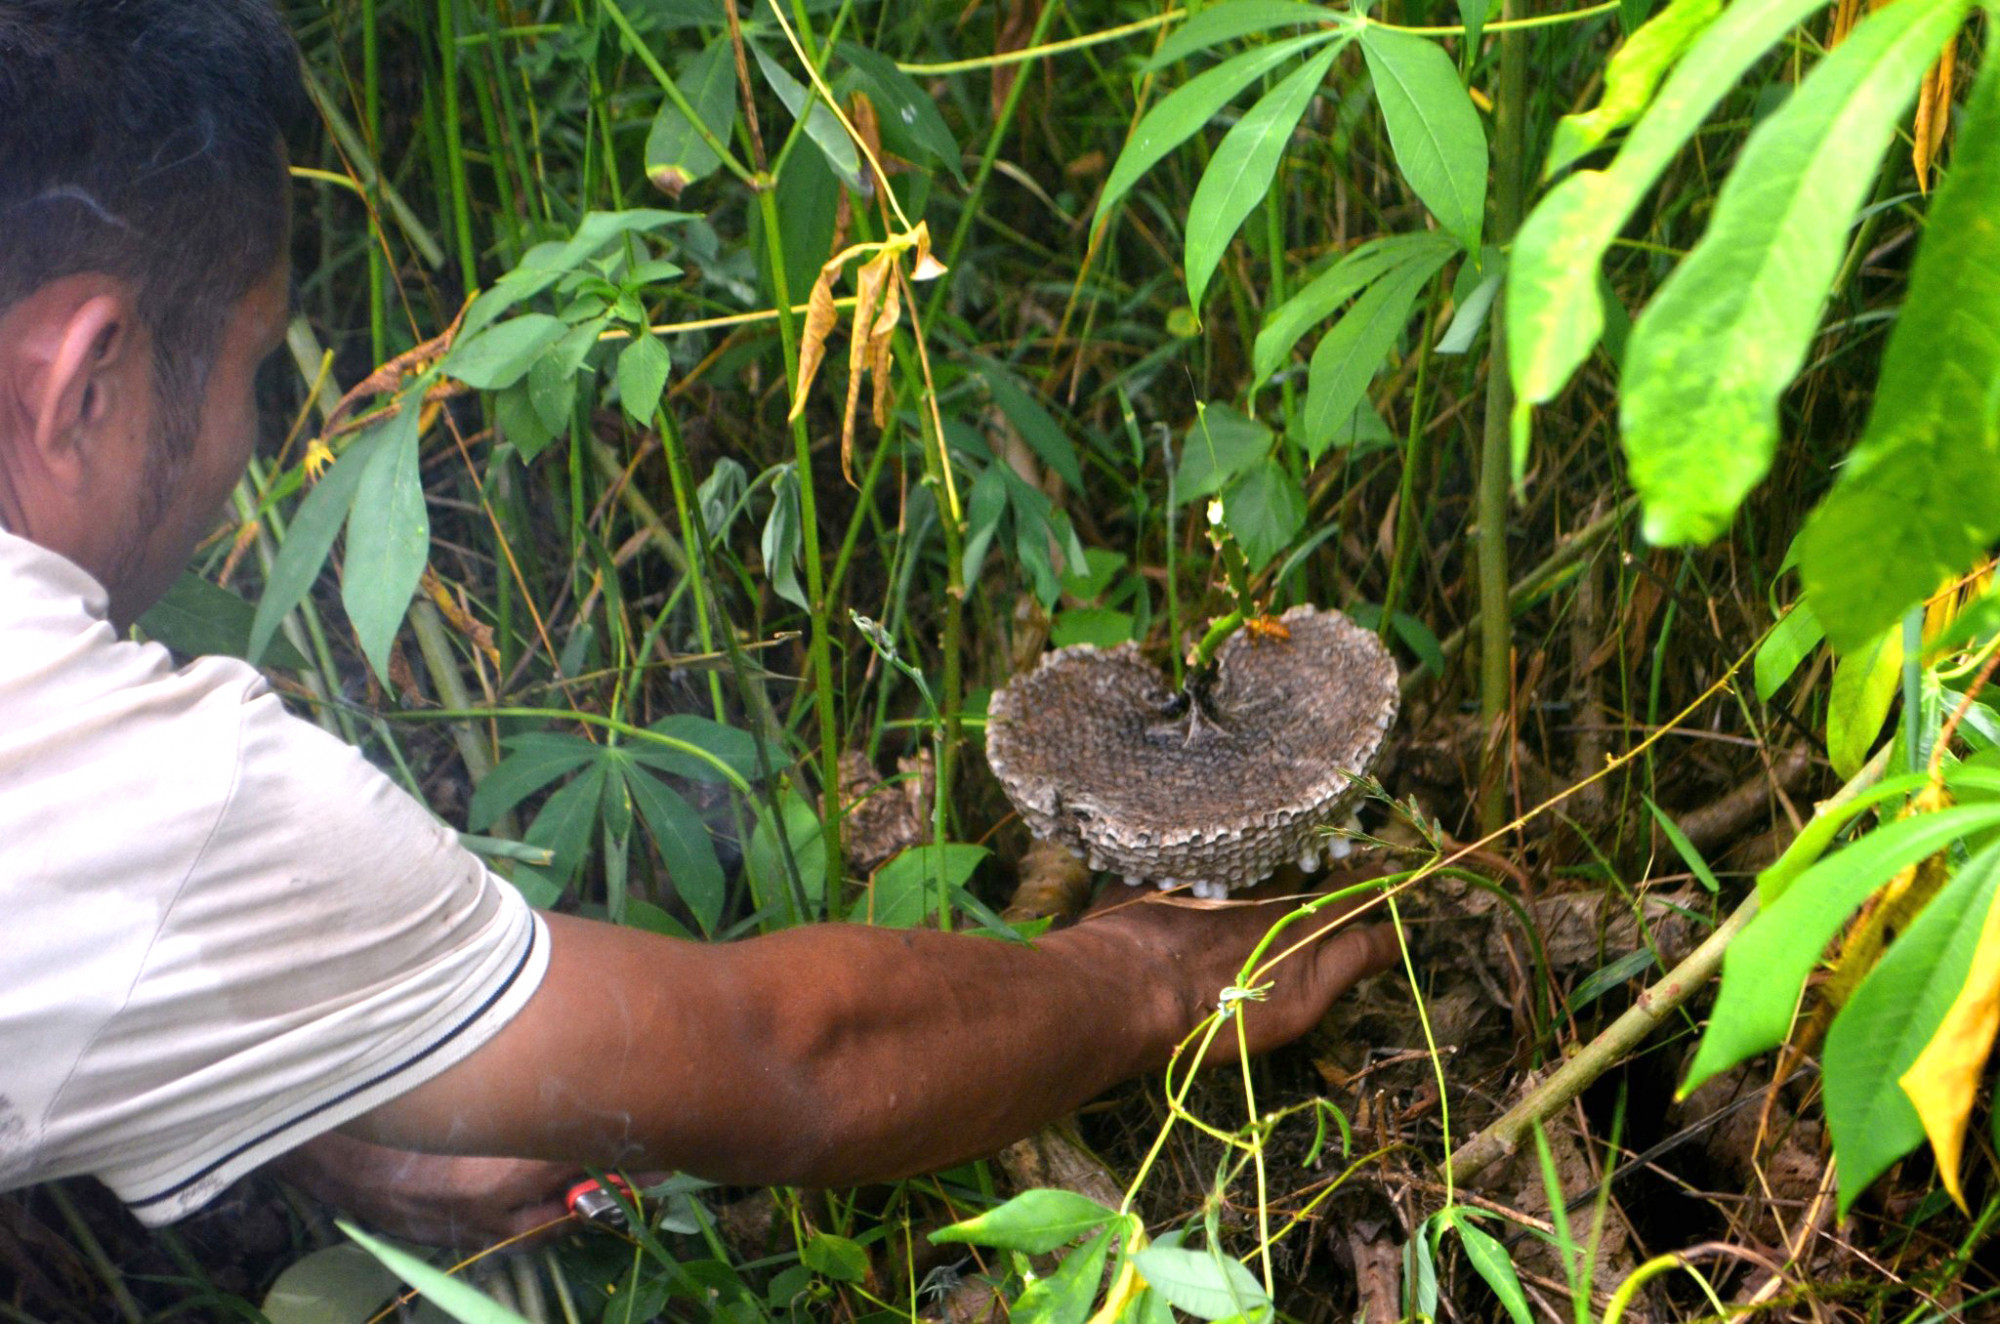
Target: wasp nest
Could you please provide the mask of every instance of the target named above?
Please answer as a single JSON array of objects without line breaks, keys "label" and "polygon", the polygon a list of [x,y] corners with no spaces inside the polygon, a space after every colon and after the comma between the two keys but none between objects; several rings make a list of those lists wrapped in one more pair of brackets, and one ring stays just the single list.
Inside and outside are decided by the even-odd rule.
[{"label": "wasp nest", "polygon": [[1107,651],[1086,644],[1059,649],[993,695],[987,736],[988,758],[1001,784],[1036,836],[1066,847],[1093,868],[1168,887],[1189,883],[1197,896],[1220,896],[1263,879],[1285,860],[1316,868],[1324,832],[1355,792],[1395,716],[1398,693],[1396,666],[1378,639],[1339,613],[1301,606],[1279,617],[1283,631],[1240,631],[1222,647],[1206,692],[1177,693],[1130,642]]}]

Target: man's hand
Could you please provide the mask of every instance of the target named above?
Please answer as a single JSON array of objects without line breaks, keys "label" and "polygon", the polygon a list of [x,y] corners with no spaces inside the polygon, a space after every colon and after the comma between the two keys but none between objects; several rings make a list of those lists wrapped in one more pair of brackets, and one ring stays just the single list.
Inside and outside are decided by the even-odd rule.
[{"label": "man's hand", "polygon": [[[550,914],[551,963],[540,989],[513,1022],[463,1062],[350,1125],[352,1134],[402,1148],[514,1154],[595,1164],[676,1169],[730,1184],[835,1186],[908,1176],[993,1152],[1129,1077],[1162,1067],[1290,904],[1190,905],[1153,901],[1119,906],[1025,945],[984,936],[828,922],[720,945],[686,941]],[[1253,1053],[1303,1034],[1342,991],[1395,958],[1393,936],[1346,926],[1275,964],[1267,997],[1242,1008]],[[1326,913],[1286,932],[1270,956],[1330,923]],[[1235,1054],[1233,1027],[1211,1056]]]},{"label": "man's hand", "polygon": [[[1313,897],[1275,885],[1241,891],[1225,902],[1201,901],[1112,885],[1071,932],[1080,941],[1109,941],[1135,953],[1152,953],[1152,968],[1144,977],[1171,996],[1168,1033],[1176,1042],[1216,1009],[1224,989],[1235,986],[1243,963],[1275,924]],[[1270,966],[1255,982],[1269,987],[1262,997],[1237,1003],[1250,1053],[1258,1054],[1286,1044],[1309,1030],[1339,998],[1362,979],[1394,965],[1400,950],[1393,928],[1350,920],[1335,924],[1368,900],[1362,896],[1332,904],[1287,928],[1266,951],[1261,964]],[[1215,1038],[1205,1065],[1235,1060],[1239,1045],[1233,1026]],[[1343,870],[1315,882],[1320,893],[1346,889],[1373,875]],[[1323,935],[1278,960],[1279,955],[1315,934]]]},{"label": "man's hand", "polygon": [[[272,1164],[273,1171],[317,1199],[392,1236],[428,1245],[483,1249],[555,1223],[546,1235],[553,1236],[567,1217],[564,1192],[586,1176],[577,1165],[534,1160],[430,1155],[382,1147],[335,1132],[322,1135]],[[545,1236],[519,1242],[521,1248],[541,1244]]]}]

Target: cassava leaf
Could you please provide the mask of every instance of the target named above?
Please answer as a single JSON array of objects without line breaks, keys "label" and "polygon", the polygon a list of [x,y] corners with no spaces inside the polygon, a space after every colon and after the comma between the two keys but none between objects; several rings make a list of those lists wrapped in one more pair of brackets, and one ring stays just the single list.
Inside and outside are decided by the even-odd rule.
[{"label": "cassava leaf", "polygon": [[1206,7],[1175,29],[1142,68],[1148,71],[1162,70],[1196,53],[1235,38],[1280,27],[1327,24],[1356,25],[1355,16],[1336,10],[1295,0],[1229,0]]},{"label": "cassava leaf", "polygon": [[1808,603],[1799,602],[1776,623],[1757,651],[1753,665],[1755,689],[1760,700],[1768,703],[1823,638],[1823,631]]},{"label": "cassava leaf", "polygon": [[1186,281],[1192,307],[1199,311],[1210,279],[1243,219],[1264,200],[1292,134],[1338,53],[1338,46],[1326,49],[1291,72],[1253,106],[1222,139],[1203,174],[1187,211],[1185,253]]},{"label": "cassava leaf", "polygon": [[467,811],[467,828],[476,832],[487,828],[530,795],[563,776],[597,759],[601,747],[575,736],[538,733],[511,738],[506,743],[510,753],[476,787]]},{"label": "cassava leaf", "polygon": [[1829,758],[1836,773],[1844,779],[1853,776],[1866,761],[1899,689],[1903,651],[1900,627],[1892,627],[1868,645],[1837,662],[1830,691],[1827,712],[1827,742]]},{"label": "cassava leaf", "polygon": [[990,852],[986,847],[962,843],[925,844],[908,848],[883,865],[873,876],[867,889],[854,902],[848,919],[888,927],[913,927],[938,911],[941,877],[945,890],[963,887]]},{"label": "cassava leaf", "polygon": [[1620,426],[1632,484],[1644,500],[1644,535],[1657,546],[1709,541],[1726,529],[1742,499],[1767,471],[1777,441],[1777,398],[1802,366],[1852,222],[1902,114],[1939,49],[1962,22],[1970,0],[1914,0],[1875,11],[1811,72],[1787,101],[1753,131],[1719,195],[1709,232],[1668,279],[1635,324],[1626,352]]},{"label": "cassava leaf", "polygon": [[1094,230],[1134,183],[1163,157],[1209,123],[1217,113],[1243,89],[1294,56],[1333,39],[1337,33],[1321,31],[1250,49],[1199,75],[1164,98],[1138,122],[1117,159],[1101,193],[1092,222]]},{"label": "cassava leaf", "polygon": [[1808,521],[1797,543],[1801,574],[1809,598],[1837,647],[1848,648],[1893,622],[1946,578],[1963,570],[2000,534],[2000,230],[1992,222],[2000,212],[2000,63],[1989,63],[1977,83],[1958,130],[1952,165],[1930,208],[1901,312],[1891,333],[1867,427],[1832,492]]},{"label": "cassava leaf", "polygon": [[1905,819],[1878,828],[1845,849],[1809,868],[1753,919],[1727,951],[1716,1005],[1681,1091],[1682,1098],[1709,1077],[1782,1042],[1806,978],[1826,946],[1857,906],[1899,869],[1936,852],[1966,834],[2000,823],[2000,805],[1959,806]]},{"label": "cassava leaf", "polygon": [[1363,30],[1361,43],[1398,165],[1409,185],[1443,227],[1473,253],[1477,254],[1484,212],[1488,151],[1483,127],[1451,61],[1440,46],[1427,38],[1372,24]]},{"label": "cassava leaf", "polygon": [[1370,382],[1407,324],[1416,299],[1447,255],[1434,252],[1406,263],[1370,286],[1322,337],[1313,354],[1309,368],[1307,397],[1303,416],[1304,438],[1308,455],[1314,463],[1330,447],[1364,399]]},{"label": "cassava leaf", "polygon": [[1413,234],[1392,236],[1358,245],[1266,315],[1253,349],[1254,375],[1260,383],[1279,369],[1301,337],[1370,284],[1408,263],[1437,256],[1432,271],[1458,249],[1455,242],[1440,232],[1426,231]]},{"label": "cassava leaf", "polygon": [[[1710,25],[1678,64],[1607,170],[1577,172],[1548,193],[1524,221],[1513,245],[1506,305],[1507,361],[1517,396],[1524,406],[1551,400],[1564,386],[1604,332],[1604,310],[1597,289],[1604,252],[1678,151],[1718,102],[1768,48],[1826,0],[1738,0]],[[1525,465],[1524,434],[1517,433],[1513,467],[1517,478]]]},{"label": "cassava leaf", "polygon": [[2000,849],[1990,848],[1965,866],[1924,908],[1863,981],[1828,1029],[1822,1063],[1825,1114],[1837,1161],[1840,1217],[1881,1172],[1925,1139],[1924,1125],[1899,1081],[1923,1052],[1968,978],[2000,877]]},{"label": "cassava leaf", "polygon": [[1543,177],[1550,178],[1602,144],[1615,132],[1631,123],[1640,114],[1671,67],[1722,11],[1722,0],[1676,0],[1631,35],[1605,66],[1603,92],[1593,110],[1564,116],[1556,125]]},{"label": "cassava leaf", "polygon": [[2000,1025],[2000,899],[1993,896],[1994,851],[1991,847],[1964,869],[1968,875],[1983,863],[1988,877],[1984,900],[1976,898],[1965,907],[1960,923],[1977,929],[1977,939],[1965,977],[1928,1042],[1897,1082],[1915,1111],[1936,1155],[1941,1180],[1961,1209],[1968,1209],[1960,1174],[1965,1132]]},{"label": "cassava leaf", "polygon": [[379,678],[389,681],[389,651],[429,558],[430,527],[419,461],[421,406],[425,380],[404,393],[401,413],[390,424],[383,448],[372,458],[359,483],[349,519],[342,582],[342,601],[362,649]]},{"label": "cassava leaf", "polygon": [[725,897],[726,880],[707,829],[700,816],[686,800],[657,779],[634,765],[623,768],[623,778],[634,805],[659,851],[674,890],[706,934],[712,936],[719,926]]}]

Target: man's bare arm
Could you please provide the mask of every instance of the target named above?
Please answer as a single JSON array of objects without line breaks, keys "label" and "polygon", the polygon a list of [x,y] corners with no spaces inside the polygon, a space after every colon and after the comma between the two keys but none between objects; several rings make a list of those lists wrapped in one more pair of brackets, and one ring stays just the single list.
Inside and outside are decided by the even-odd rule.
[{"label": "man's bare arm", "polygon": [[[541,988],[518,1018],[464,1063],[363,1118],[349,1132],[396,1147],[686,1170],[719,1181],[827,1186],[907,1175],[992,1152],[1122,1080],[1163,1064],[1282,909],[1256,906],[1207,911],[1150,902],[1128,905],[1025,946],[972,936],[835,924],[813,926],[730,944],[702,945],[551,915],[552,964]],[[1350,985],[1394,958],[1394,936],[1353,928],[1281,965],[1270,999],[1245,1008],[1253,1052],[1297,1037]]]}]

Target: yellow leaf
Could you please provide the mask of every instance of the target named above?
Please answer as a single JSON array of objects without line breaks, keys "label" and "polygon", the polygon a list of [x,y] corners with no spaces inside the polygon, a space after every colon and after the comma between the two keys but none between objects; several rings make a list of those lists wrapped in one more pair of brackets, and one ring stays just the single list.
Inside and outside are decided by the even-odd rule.
[{"label": "yellow leaf", "polygon": [[302,462],[307,478],[315,483],[334,458],[332,452],[323,439],[315,438],[308,446]]},{"label": "yellow leaf", "polygon": [[893,274],[894,254],[886,248],[858,269],[856,277],[856,298],[851,335],[847,392],[843,415],[841,450],[843,473],[850,485],[854,484],[851,459],[854,427],[862,375],[870,363],[869,350],[877,310],[881,303],[885,284],[889,283]]},{"label": "yellow leaf", "polygon": [[838,320],[833,290],[849,252],[843,251],[828,260],[822,267],[809,296],[807,312],[800,345],[798,379],[792,404],[787,416],[787,422],[797,419],[803,411],[804,403],[824,357],[826,341]]},{"label": "yellow leaf", "polygon": [[883,306],[871,330],[869,363],[873,378],[872,419],[878,429],[886,426],[888,406],[891,394],[891,352],[893,332],[900,319],[901,311],[900,281],[892,280],[886,287]]},{"label": "yellow leaf", "polygon": [[948,268],[932,255],[930,238],[926,221],[919,221],[910,234],[917,255],[910,278],[917,281],[928,281],[943,275]]},{"label": "yellow leaf", "polygon": [[1932,1145],[1946,1190],[1963,1210],[1967,1208],[1959,1177],[1967,1121],[2000,1023],[2000,896],[1996,896],[1984,919],[1969,976],[1930,1041],[1898,1082],[1917,1112]]},{"label": "yellow leaf", "polygon": [[1089,1320],[1087,1324],[1112,1324],[1148,1285],[1136,1268],[1134,1257],[1147,1246],[1147,1240],[1141,1220],[1135,1215],[1130,1215],[1120,1269],[1107,1294],[1104,1304]]}]

